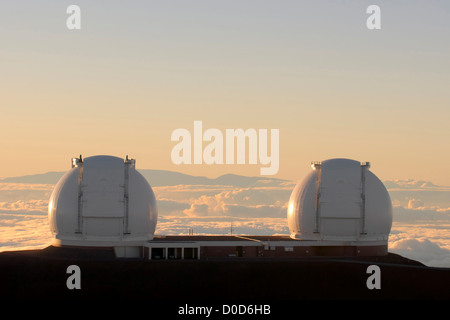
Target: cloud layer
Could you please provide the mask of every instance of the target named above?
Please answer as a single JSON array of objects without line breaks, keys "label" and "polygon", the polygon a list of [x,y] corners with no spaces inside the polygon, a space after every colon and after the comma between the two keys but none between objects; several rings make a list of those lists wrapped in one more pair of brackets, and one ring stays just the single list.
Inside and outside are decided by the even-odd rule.
[{"label": "cloud layer", "polygon": [[[191,228],[195,234],[236,234],[259,235],[289,234],[286,217],[286,205],[296,183],[283,181],[270,181],[270,184],[259,183],[233,185],[228,178],[226,185],[208,184],[170,185],[153,187],[158,203],[159,216],[156,234],[166,235],[187,234]],[[384,181],[390,193],[394,210],[394,221],[389,241],[389,250],[430,266],[441,267],[450,267],[450,187],[435,186],[432,182],[409,180]],[[54,185],[48,184],[18,183],[0,183],[0,251],[46,247],[51,241],[47,218],[47,210],[48,200]]]},{"label": "cloud layer", "polygon": [[389,240],[389,251],[396,253],[414,260],[419,261],[429,266],[450,268],[450,222],[437,221],[426,224],[400,223],[394,223]]}]

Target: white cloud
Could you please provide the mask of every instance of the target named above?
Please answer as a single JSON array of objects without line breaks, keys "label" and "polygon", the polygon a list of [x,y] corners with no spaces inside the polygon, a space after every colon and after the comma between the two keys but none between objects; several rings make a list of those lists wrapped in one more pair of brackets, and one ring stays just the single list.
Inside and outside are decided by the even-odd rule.
[{"label": "white cloud", "polygon": [[393,207],[393,220],[399,222],[429,221],[446,220],[450,220],[450,208],[444,208],[433,206],[424,206],[413,208],[408,207],[398,206],[399,205]]},{"label": "white cloud", "polygon": [[8,213],[4,214],[0,213],[0,251],[2,251],[36,249],[43,248],[49,245],[51,241],[51,236],[49,228],[47,215],[27,214]]},{"label": "white cloud", "polygon": [[421,222],[411,223],[397,222],[393,224],[389,239],[389,251],[396,253],[411,259],[419,261],[428,266],[441,267],[450,267],[450,221],[430,221],[426,222]]},{"label": "white cloud", "polygon": [[158,199],[157,201],[158,213],[159,216],[174,215],[184,215],[183,210],[187,209],[191,206],[187,203],[186,203],[169,199]]},{"label": "white cloud", "polygon": [[232,190],[224,191],[211,195],[203,195],[195,199],[191,200],[190,208],[182,212],[189,216],[204,216],[208,215],[221,216],[248,217],[279,217],[285,214],[286,204],[289,195],[285,195],[285,202],[282,202],[272,193],[273,189],[249,188],[242,188]]},{"label": "white cloud", "polygon": [[450,220],[450,187],[444,186],[438,186],[428,181],[410,179],[406,180],[389,180],[384,182],[388,189],[393,205],[394,221],[401,222],[430,221],[443,220]]},{"label": "white cloud", "polygon": [[216,234],[225,235],[230,234],[232,226],[233,234],[250,235],[264,235],[283,234],[288,235],[289,233],[285,218],[249,218],[241,217],[219,216],[209,216],[205,217],[199,216],[194,217],[168,216],[157,220],[158,222],[156,234],[163,235],[170,235],[189,234],[189,229],[193,229],[194,234]]},{"label": "white cloud", "polygon": [[11,183],[0,183],[0,202],[12,202],[16,201],[37,200],[48,200],[54,187],[53,185],[39,184],[33,184]]},{"label": "white cloud", "polygon": [[404,238],[390,243],[389,247],[389,251],[399,254],[403,256],[423,263],[428,266],[441,267],[450,267],[450,250],[445,249],[441,247],[437,244],[427,239],[420,239]]},{"label": "white cloud", "polygon": [[[200,216],[208,216],[210,212],[210,210],[208,204],[202,203],[194,203],[189,207],[191,208],[183,210],[183,213],[191,217]],[[215,214],[220,213],[220,212],[214,208],[213,211]]]},{"label": "white cloud", "polygon": [[423,201],[419,199],[413,199],[415,198],[408,200],[408,209],[415,209],[417,208],[424,207],[424,203]]},{"label": "white cloud", "polygon": [[450,186],[438,186],[428,181],[416,180],[410,179],[408,180],[385,180],[383,181],[389,192],[392,201],[394,205],[412,209],[423,207],[430,207],[443,209],[450,208]]},{"label": "white cloud", "polygon": [[12,202],[0,202],[0,212],[4,212],[25,213],[46,213],[48,206],[48,200],[28,200],[26,201],[20,200]]}]

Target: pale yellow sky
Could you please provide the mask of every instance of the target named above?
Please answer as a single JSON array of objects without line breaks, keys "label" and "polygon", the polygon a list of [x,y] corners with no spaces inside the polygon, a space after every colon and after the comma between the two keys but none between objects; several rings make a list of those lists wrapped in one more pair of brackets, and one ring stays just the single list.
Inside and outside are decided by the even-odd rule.
[{"label": "pale yellow sky", "polygon": [[367,1],[287,1],[282,4],[273,1],[213,2],[203,1],[167,3],[160,1],[116,3],[80,1],[82,30],[70,31],[65,26],[67,1],[43,1],[38,4],[21,1],[4,1],[0,14],[0,88],[1,138],[0,177],[68,170],[71,156],[109,154],[123,157],[127,154],[136,159],[138,168],[176,170],[184,173],[214,177],[226,173],[259,175],[260,165],[173,165],[170,156],[173,145],[169,135],[177,128],[185,128],[193,132],[193,120],[202,120],[204,128],[280,129],[280,170],[276,177],[297,180],[310,170],[309,161],[338,157],[345,157],[372,162],[372,171],[382,179],[409,178],[428,180],[440,185],[450,185],[449,162],[450,76],[448,32],[450,28],[450,6],[442,1],[412,1],[394,4],[381,0],[382,30],[370,31],[365,26]]}]

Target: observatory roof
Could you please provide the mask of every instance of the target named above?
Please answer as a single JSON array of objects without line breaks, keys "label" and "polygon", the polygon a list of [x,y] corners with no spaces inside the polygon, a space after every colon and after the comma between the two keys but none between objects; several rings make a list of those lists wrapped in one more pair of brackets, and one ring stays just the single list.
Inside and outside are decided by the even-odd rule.
[{"label": "observatory roof", "polygon": [[167,236],[154,236],[153,240],[151,240],[155,242],[160,241],[166,242],[171,241],[230,241],[242,241],[243,239],[253,241],[293,241],[289,236],[264,236],[242,235],[169,235]]}]

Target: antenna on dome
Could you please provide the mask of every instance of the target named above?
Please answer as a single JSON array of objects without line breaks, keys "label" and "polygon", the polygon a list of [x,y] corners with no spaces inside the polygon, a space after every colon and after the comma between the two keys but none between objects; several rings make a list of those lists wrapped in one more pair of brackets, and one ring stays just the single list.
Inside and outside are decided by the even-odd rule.
[{"label": "antenna on dome", "polygon": [[135,159],[130,159],[128,155],[127,154],[124,162],[125,164],[130,166],[131,168],[135,168],[135,161],[136,163]]},{"label": "antenna on dome", "polygon": [[72,158],[71,161],[72,168],[77,167],[81,164],[83,163],[82,155],[80,154],[79,158]]},{"label": "antenna on dome", "polygon": [[361,166],[364,167],[366,167],[368,170],[370,167],[370,162],[361,162]]},{"label": "antenna on dome", "polygon": [[321,162],[319,161],[312,161],[311,164],[311,168],[312,166],[313,170],[316,170],[321,168]]}]

